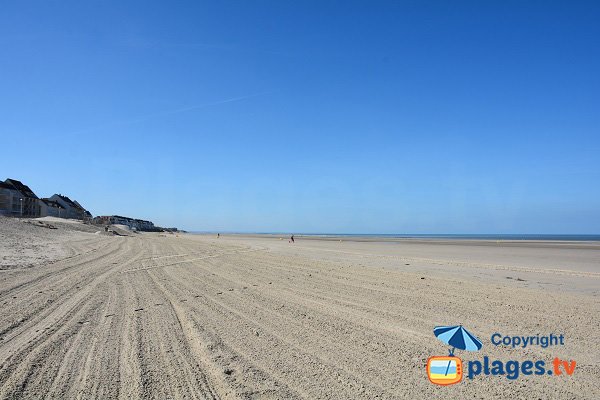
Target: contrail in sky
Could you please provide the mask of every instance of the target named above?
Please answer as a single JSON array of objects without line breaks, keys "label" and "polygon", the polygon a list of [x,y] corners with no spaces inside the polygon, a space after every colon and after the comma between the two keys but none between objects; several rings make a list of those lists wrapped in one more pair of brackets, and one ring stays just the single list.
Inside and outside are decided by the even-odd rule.
[{"label": "contrail in sky", "polygon": [[190,106],[177,109],[170,110],[143,115],[132,119],[112,122],[80,130],[75,132],[71,132],[71,134],[77,134],[103,128],[115,126],[131,124],[145,121],[152,118],[182,113],[214,106],[229,103],[240,101],[264,95],[269,94],[274,92],[264,92],[260,93],[230,98],[213,102]]}]

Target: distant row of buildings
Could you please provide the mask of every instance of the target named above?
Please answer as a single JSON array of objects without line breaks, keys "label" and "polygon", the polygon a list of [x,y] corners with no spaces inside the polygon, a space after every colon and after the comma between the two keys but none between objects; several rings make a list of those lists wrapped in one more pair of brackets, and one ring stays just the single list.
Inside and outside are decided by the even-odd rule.
[{"label": "distant row of buildings", "polygon": [[93,219],[93,223],[103,225],[125,225],[132,229],[142,231],[158,231],[163,229],[161,228],[157,228],[151,221],[136,219],[120,216],[112,215],[114,216],[98,216]]},{"label": "distant row of buildings", "polygon": [[[17,180],[13,179],[6,179],[4,182],[0,181],[0,215],[18,217],[27,217],[32,218],[49,216],[53,217],[82,220],[82,221],[96,224],[107,225],[116,224],[125,225],[134,230],[145,231],[162,231],[164,228],[157,227],[150,221],[142,220],[119,216],[100,216],[93,218],[91,213],[75,200],[61,194],[56,194],[47,198],[39,198],[28,186]],[[171,228],[167,230],[176,230],[176,228]]]}]

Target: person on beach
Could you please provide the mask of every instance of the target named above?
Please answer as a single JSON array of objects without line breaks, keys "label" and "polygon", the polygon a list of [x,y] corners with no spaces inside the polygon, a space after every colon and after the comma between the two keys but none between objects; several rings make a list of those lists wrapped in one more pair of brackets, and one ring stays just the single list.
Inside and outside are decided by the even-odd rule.
[{"label": "person on beach", "polygon": [[291,243],[294,243],[294,235],[291,235],[290,240]]},{"label": "person on beach", "polygon": [[217,236],[217,238],[220,238],[220,233],[218,233]]}]

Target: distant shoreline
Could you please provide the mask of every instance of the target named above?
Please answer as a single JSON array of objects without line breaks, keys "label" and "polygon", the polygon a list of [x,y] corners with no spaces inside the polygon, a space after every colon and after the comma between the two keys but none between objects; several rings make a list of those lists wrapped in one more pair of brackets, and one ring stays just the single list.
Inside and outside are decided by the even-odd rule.
[{"label": "distant shoreline", "polygon": [[[433,240],[470,241],[532,241],[537,242],[541,241],[568,242],[600,242],[600,234],[329,234],[307,233],[293,233],[298,238],[317,239],[325,240],[330,239],[365,240],[380,240],[384,241],[391,240]],[[292,234],[288,233],[254,232],[256,233],[245,232],[189,231],[192,234],[207,235],[219,233],[223,235],[231,235],[247,237],[286,237]]]}]

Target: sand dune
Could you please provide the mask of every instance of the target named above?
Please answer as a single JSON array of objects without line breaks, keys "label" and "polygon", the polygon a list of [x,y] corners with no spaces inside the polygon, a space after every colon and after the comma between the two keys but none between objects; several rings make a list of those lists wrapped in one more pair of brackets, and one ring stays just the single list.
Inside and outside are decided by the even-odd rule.
[{"label": "sand dune", "polygon": [[[0,272],[0,398],[98,398],[301,399],[492,398],[598,398],[600,394],[599,277],[596,263],[599,249],[529,250],[517,255],[493,247],[475,252],[447,245],[445,251],[433,244],[403,245],[300,240],[294,245],[272,238],[224,237],[189,235],[144,234],[129,237],[107,236],[61,226],[52,232],[54,242],[42,227],[27,227],[20,244],[27,240],[58,251],[45,258],[23,255],[23,260]],[[461,323],[485,340],[485,355],[500,359],[550,359],[556,356],[577,360],[577,370],[571,377],[523,377],[513,381],[498,376],[480,377],[447,387],[433,386],[427,379],[424,366],[429,355],[446,355],[447,348],[432,335],[433,326]],[[508,349],[489,346],[489,336],[496,331],[514,334],[564,333],[566,346],[551,348]],[[13,237],[22,226],[3,220],[0,229],[6,237]],[[13,257],[17,242],[0,243],[0,254]],[[463,360],[482,358],[479,354],[462,352]]]}]

